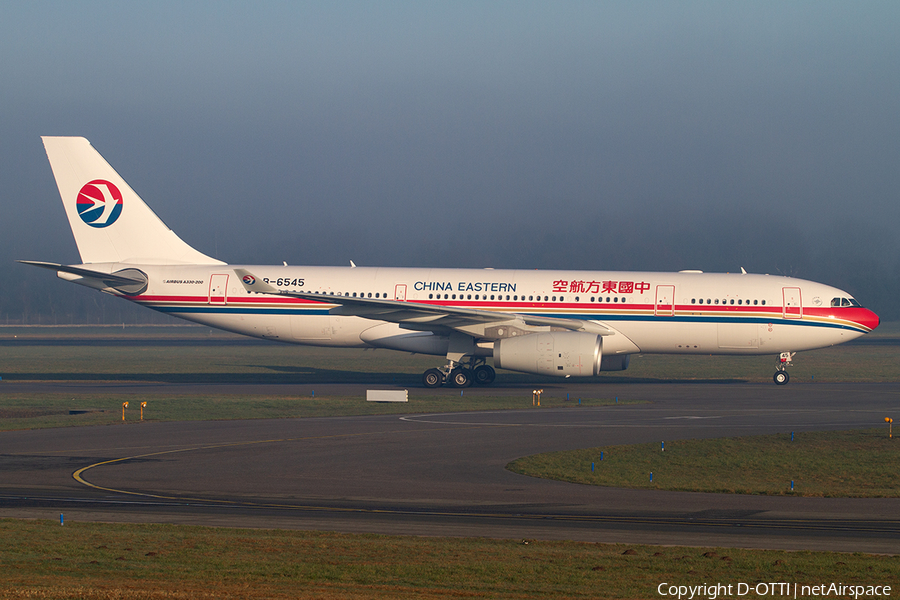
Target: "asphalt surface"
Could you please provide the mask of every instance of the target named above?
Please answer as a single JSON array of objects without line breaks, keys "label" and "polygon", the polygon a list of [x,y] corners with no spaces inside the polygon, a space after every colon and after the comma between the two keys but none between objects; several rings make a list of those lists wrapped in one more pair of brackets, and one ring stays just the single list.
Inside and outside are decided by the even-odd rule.
[{"label": "asphalt surface", "polygon": [[[0,517],[23,517],[116,522],[158,522],[221,526],[325,530],[435,536],[480,536],[528,539],[568,539],[585,541],[900,553],[900,499],[845,499],[750,496],[602,488],[535,479],[510,473],[504,466],[518,457],[548,451],[676,439],[879,426],[900,407],[900,384],[622,384],[601,384],[603,396],[647,402],[634,405],[424,415],[133,424],[0,433]],[[120,393],[309,393],[308,386],[272,385],[82,384],[77,391],[114,389]],[[546,398],[549,394],[596,397],[598,384],[544,386]],[[363,399],[368,385],[315,385],[318,395],[357,393]],[[467,396],[481,393],[521,395],[526,406],[532,391],[521,386],[466,390]],[[58,391],[61,384],[3,382],[3,391]],[[410,390],[411,402],[426,390]],[[459,391],[445,390],[449,400]]]}]

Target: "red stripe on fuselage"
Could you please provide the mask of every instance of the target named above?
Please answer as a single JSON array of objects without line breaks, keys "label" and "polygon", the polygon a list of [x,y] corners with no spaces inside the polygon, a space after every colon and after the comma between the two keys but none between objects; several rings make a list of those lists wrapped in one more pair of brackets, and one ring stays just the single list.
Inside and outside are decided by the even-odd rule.
[{"label": "red stripe on fuselage", "polygon": [[860,307],[803,307],[804,316],[812,316],[822,318],[830,318],[848,321],[867,329],[872,330],[878,327],[880,323],[880,318],[872,311],[868,309]]},{"label": "red stripe on fuselage", "polygon": [[[504,312],[525,312],[535,310],[574,311],[585,312],[595,309],[627,311],[654,311],[654,304],[619,303],[595,302],[591,303],[539,302],[507,302],[449,301],[408,301],[412,305],[420,304],[427,305],[466,308]],[[851,322],[869,330],[879,327],[880,319],[873,311],[859,307],[803,307],[803,316],[836,319]],[[688,313],[719,314],[741,313],[745,315],[775,318],[783,312],[782,306],[676,305],[675,312],[680,316]],[[236,296],[228,299],[228,304],[283,305],[302,305],[307,306],[339,304],[341,297],[325,297],[321,301],[296,298],[268,296]],[[142,295],[125,297],[139,303],[172,303],[205,304],[209,302],[209,295],[189,296]]]}]

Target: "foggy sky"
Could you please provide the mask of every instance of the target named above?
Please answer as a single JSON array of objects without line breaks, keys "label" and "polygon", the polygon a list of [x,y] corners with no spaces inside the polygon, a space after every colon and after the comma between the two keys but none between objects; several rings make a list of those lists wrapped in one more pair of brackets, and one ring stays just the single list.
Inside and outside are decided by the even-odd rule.
[{"label": "foggy sky", "polygon": [[62,302],[89,293],[13,262],[15,258],[80,263],[39,136],[84,135],[183,240],[227,262],[359,265],[737,271],[790,274],[842,287],[885,317],[900,318],[900,35],[900,3],[375,2],[156,2],[4,3],[0,9],[0,178],[5,212],[0,224],[0,317],[36,297]]}]

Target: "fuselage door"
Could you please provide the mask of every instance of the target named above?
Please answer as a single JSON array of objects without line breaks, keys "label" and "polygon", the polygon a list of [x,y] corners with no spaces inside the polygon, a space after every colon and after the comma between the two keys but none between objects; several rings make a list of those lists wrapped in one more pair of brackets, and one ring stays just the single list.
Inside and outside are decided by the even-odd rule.
[{"label": "fuselage door", "polygon": [[395,300],[400,301],[406,301],[407,284],[395,284]]},{"label": "fuselage door", "polygon": [[213,274],[210,279],[210,283],[208,301],[209,304],[227,304],[227,284],[229,275],[225,274]]},{"label": "fuselage door", "polygon": [[784,318],[789,319],[798,319],[802,318],[802,313],[801,290],[797,287],[783,287],[784,309]]},{"label": "fuselage door", "polygon": [[654,309],[655,316],[674,316],[674,305],[675,285],[656,285],[656,297]]}]

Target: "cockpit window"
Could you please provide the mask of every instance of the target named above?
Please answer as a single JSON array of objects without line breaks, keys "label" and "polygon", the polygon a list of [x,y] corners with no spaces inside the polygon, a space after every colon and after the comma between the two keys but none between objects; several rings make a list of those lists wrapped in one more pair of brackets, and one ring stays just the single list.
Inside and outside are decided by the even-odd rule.
[{"label": "cockpit window", "polygon": [[831,302],[831,307],[861,307],[861,304],[853,298],[833,298]]}]

